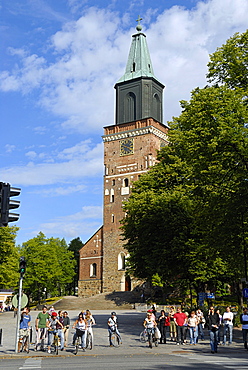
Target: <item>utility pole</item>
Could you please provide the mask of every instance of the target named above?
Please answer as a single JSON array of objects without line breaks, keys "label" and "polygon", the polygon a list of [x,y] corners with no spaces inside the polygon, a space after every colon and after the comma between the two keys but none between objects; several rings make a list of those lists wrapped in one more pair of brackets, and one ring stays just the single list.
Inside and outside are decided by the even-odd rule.
[{"label": "utility pole", "polygon": [[24,257],[21,257],[20,259],[19,270],[20,274],[19,285],[18,304],[17,318],[16,331],[16,336],[15,349],[15,353],[18,353],[18,349],[19,333],[19,329],[21,310],[22,292],[23,278],[25,273],[26,267],[26,262]]}]

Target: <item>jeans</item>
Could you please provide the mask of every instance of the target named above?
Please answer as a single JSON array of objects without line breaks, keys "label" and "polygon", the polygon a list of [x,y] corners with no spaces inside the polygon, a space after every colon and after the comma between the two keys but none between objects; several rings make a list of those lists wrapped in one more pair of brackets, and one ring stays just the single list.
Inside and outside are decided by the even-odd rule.
[{"label": "jeans", "polygon": [[177,331],[177,343],[180,343],[181,340],[181,344],[184,343],[185,326],[181,326],[177,325],[176,327]]},{"label": "jeans", "polygon": [[232,344],[233,327],[233,325],[231,324],[224,324],[224,329],[223,344],[226,344],[227,334],[229,330],[229,344]]},{"label": "jeans", "polygon": [[190,340],[190,344],[196,344],[197,342],[198,333],[198,329],[197,326],[195,327],[189,327]]},{"label": "jeans", "polygon": [[242,333],[243,337],[244,346],[247,350],[247,339],[248,329],[242,329]]},{"label": "jeans", "polygon": [[73,341],[75,345],[76,338],[79,337],[81,338],[81,344],[82,348],[86,348],[86,330],[82,330],[76,329],[76,333],[74,334]]},{"label": "jeans", "polygon": [[59,329],[55,330],[51,330],[51,332],[49,329],[48,336],[48,346],[50,346],[52,342],[53,337],[55,332],[57,332],[58,336],[60,339],[60,348],[61,350],[64,349],[64,334],[63,329]]},{"label": "jeans", "polygon": [[218,330],[214,331],[210,330],[209,334],[210,336],[210,341],[211,351],[216,352],[217,352],[218,340]]},{"label": "jeans", "polygon": [[204,341],[204,331],[202,323],[199,323],[198,326],[198,335],[202,341],[203,339]]},{"label": "jeans", "polygon": [[[108,328],[109,336],[109,343],[112,347],[113,344],[111,338],[113,333],[113,329],[112,331],[111,327]],[[116,333],[119,338],[120,343],[121,341],[121,337],[119,332],[117,328],[114,328],[114,329]]]}]

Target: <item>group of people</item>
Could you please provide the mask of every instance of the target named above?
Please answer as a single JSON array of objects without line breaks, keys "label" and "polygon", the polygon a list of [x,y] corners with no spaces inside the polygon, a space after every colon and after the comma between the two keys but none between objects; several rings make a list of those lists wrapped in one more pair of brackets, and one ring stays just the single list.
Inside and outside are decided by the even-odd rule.
[{"label": "group of people", "polygon": [[[180,307],[176,308],[172,306],[167,314],[164,310],[161,310],[159,317],[156,319],[156,311],[153,309],[148,310],[147,315],[142,325],[147,329],[149,347],[152,348],[152,338],[158,330],[157,338],[160,338],[160,343],[166,343],[167,331],[169,331],[171,341],[175,341],[177,345],[185,345],[187,342],[187,337],[189,334],[190,345],[196,345],[199,339],[204,340],[204,326],[209,330],[211,352],[216,354],[218,344],[220,344],[221,331],[223,335],[223,345],[227,345],[227,337],[229,337],[229,345],[232,345],[233,331],[233,324],[234,316],[229,306],[227,307],[225,312],[221,315],[219,310],[211,306],[208,313],[205,318],[201,309],[193,310],[190,313],[182,311]],[[243,314],[240,317],[242,328],[244,345],[247,350],[248,320],[248,312],[246,307]]]},{"label": "group of people", "polygon": [[[60,341],[60,350],[63,351],[68,344],[68,339],[70,324],[70,319],[67,311],[55,311],[53,306],[48,310],[46,306],[43,306],[42,311],[39,312],[35,320],[36,338],[35,349],[36,351],[45,349],[45,344],[47,344],[47,349],[48,353],[51,353],[51,346],[55,332],[58,336]],[[93,333],[92,326],[96,324],[95,320],[90,311],[90,310],[83,311],[82,309],[72,327],[75,331],[72,341],[72,345],[74,346],[78,336],[81,340],[81,346],[84,352],[85,351],[86,345],[86,339],[87,333],[90,333],[92,342],[93,342]],[[29,335],[31,319],[29,307],[27,307],[22,311],[19,329],[19,336],[18,351],[20,352],[22,341],[24,337]],[[109,337],[109,345],[113,347],[112,338],[113,331],[117,335],[119,344],[123,343],[118,329],[118,322],[116,313],[112,312],[107,322]],[[29,351],[25,347],[24,350]]]},{"label": "group of people", "polygon": [[[180,307],[176,309],[172,306],[167,314],[163,309],[157,318],[155,308],[148,310],[147,315],[143,322],[143,325],[147,332],[149,345],[152,349],[152,343],[154,336],[159,339],[161,344],[166,343],[167,337],[167,332],[170,332],[170,341],[175,341],[177,345],[185,345],[187,342],[187,336],[189,332],[190,345],[196,345],[199,338],[204,340],[204,326],[209,330],[210,344],[212,353],[216,353],[221,340],[221,335],[223,338],[223,345],[227,345],[227,339],[229,339],[228,344],[232,345],[234,315],[229,306],[228,306],[222,316],[218,309],[211,306],[206,317],[200,309],[191,311],[190,314],[183,312]],[[35,320],[36,338],[35,350],[39,349],[44,350],[44,345],[47,344],[48,353],[50,353],[53,336],[56,332],[60,340],[60,350],[63,351],[68,344],[68,339],[70,324],[70,319],[67,311],[60,311],[56,312],[52,306],[48,312],[47,306],[43,306],[43,309],[38,314]],[[81,337],[81,345],[84,351],[86,347],[86,336],[88,331],[91,334],[93,342],[93,334],[92,327],[96,321],[89,310],[84,311],[82,310],[71,328],[76,329],[72,342],[74,346],[77,337]],[[21,314],[19,333],[18,351],[20,351],[23,338],[29,334],[31,319],[29,307],[26,307]],[[113,331],[118,336],[118,340],[121,345],[122,341],[118,328],[118,322],[116,313],[112,312],[107,322],[109,337],[109,345],[113,346],[112,339]],[[248,331],[248,309],[244,308],[243,312],[240,316],[240,320],[242,327],[243,340],[245,349],[248,349],[247,341]]]}]

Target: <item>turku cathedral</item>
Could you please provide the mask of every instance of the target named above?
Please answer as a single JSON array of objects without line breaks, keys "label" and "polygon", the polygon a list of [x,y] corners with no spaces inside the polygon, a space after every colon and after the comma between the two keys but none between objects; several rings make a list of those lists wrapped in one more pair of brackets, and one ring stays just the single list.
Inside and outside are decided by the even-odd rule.
[{"label": "turku cathedral", "polygon": [[116,93],[116,113],[115,124],[104,127],[103,141],[104,145],[104,165],[105,169],[103,194],[104,198],[103,205],[103,224],[85,244],[80,251],[80,267],[78,287],[78,296],[87,297],[101,293],[116,291],[130,291],[139,283],[125,272],[125,264],[128,254],[121,236],[120,221],[125,216],[122,206],[131,194],[133,183],[152,166],[156,163],[157,151],[168,143],[167,133],[169,128],[162,123],[163,119],[162,109],[164,85],[155,77],[146,40],[146,35],[142,32],[142,28],[138,21],[137,32],[133,35],[125,72],[115,85]]}]

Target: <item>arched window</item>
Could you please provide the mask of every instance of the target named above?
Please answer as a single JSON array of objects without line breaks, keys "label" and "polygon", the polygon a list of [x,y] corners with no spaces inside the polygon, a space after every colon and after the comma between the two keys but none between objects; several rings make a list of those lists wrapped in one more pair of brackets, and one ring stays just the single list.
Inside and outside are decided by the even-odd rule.
[{"label": "arched window", "polygon": [[136,97],[134,93],[132,92],[131,92],[126,95],[125,104],[125,110],[124,108],[125,114],[125,120],[128,122],[137,120],[136,119]]},{"label": "arched window", "polygon": [[120,252],[118,256],[118,270],[125,270],[125,263],[126,257],[124,253],[125,252]]},{"label": "arched window", "polygon": [[123,185],[124,187],[128,187],[129,186],[129,182],[128,178],[125,178],[123,181]]},{"label": "arched window", "polygon": [[160,123],[162,119],[161,114],[161,104],[160,99],[158,94],[154,94],[153,104],[153,108],[154,118],[157,119]]},{"label": "arched window", "polygon": [[98,264],[94,263],[90,265],[90,277],[96,277],[97,269],[97,265]]}]

